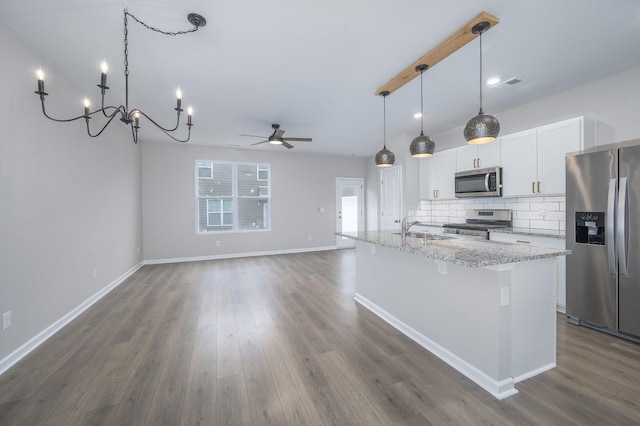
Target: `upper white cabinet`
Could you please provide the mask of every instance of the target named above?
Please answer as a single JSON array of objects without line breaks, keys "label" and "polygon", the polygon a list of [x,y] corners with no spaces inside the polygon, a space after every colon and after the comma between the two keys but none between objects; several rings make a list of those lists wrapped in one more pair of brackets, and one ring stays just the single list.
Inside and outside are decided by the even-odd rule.
[{"label": "upper white cabinet", "polygon": [[420,181],[419,184],[419,191],[420,199],[430,200],[439,199],[454,199],[454,176],[456,169],[456,150],[452,149],[438,152],[431,157],[420,159],[419,170]]},{"label": "upper white cabinet", "polygon": [[456,171],[464,171],[481,168],[500,166],[501,161],[500,139],[490,143],[477,145],[466,145],[457,149]]},{"label": "upper white cabinet", "polygon": [[503,197],[509,197],[531,195],[565,194],[565,154],[572,152],[581,151],[583,147],[583,117],[568,120],[505,136],[501,138],[501,154],[503,174]]}]

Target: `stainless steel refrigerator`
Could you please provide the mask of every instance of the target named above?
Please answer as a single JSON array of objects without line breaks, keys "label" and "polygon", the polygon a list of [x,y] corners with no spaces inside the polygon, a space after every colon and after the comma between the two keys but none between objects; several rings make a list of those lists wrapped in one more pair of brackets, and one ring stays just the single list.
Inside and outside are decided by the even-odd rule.
[{"label": "stainless steel refrigerator", "polygon": [[569,322],[596,328],[640,343],[640,145],[624,147],[585,154],[571,155],[566,157],[566,209],[567,247],[573,253],[566,258],[567,314]]}]

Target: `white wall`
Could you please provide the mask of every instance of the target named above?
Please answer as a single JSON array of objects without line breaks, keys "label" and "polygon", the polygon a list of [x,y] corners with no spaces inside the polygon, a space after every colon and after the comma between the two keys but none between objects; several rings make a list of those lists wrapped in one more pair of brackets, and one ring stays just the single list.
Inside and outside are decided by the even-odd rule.
[{"label": "white wall", "polygon": [[[0,333],[0,372],[4,361],[19,348],[103,288],[141,262],[137,250],[141,245],[141,197],[140,148],[132,143],[125,129],[112,129],[96,140],[88,137],[82,121],[66,124],[50,122],[42,115],[39,97],[33,93],[36,88],[35,70],[41,65],[47,69],[48,102],[52,107],[51,113],[60,116],[79,115],[82,111],[82,92],[72,86],[44,63],[6,27],[0,24],[0,80],[0,116],[2,121],[0,130],[0,313],[11,311],[13,325]],[[119,128],[119,122],[110,126]]]},{"label": "white wall", "polygon": [[[365,159],[361,158],[327,156],[297,153],[295,149],[288,151],[278,146],[269,151],[228,149],[185,144],[144,144],[143,149],[143,194],[144,258],[148,261],[200,258],[256,253],[301,250],[335,246],[336,177],[365,178]],[[271,198],[272,231],[196,234],[195,176],[194,167],[197,159],[208,160],[269,163],[271,167]]]},{"label": "white wall", "polygon": [[[634,139],[640,139],[640,127],[637,122],[640,115],[640,66],[585,85],[508,110],[500,112],[491,111],[501,122],[501,136],[578,116],[585,116],[588,120],[596,123],[596,136],[595,144],[599,146]],[[419,181],[418,161],[408,156],[408,149],[411,138],[402,135],[390,139],[394,142],[386,145],[396,154],[396,164],[403,163],[405,188],[404,199],[405,206],[410,210],[418,207],[419,197],[416,188]],[[459,126],[432,136],[436,143],[436,151],[458,147],[464,145],[463,131],[465,122]],[[367,213],[367,217],[377,216],[379,188],[373,188],[369,178]],[[370,165],[374,163],[374,158],[367,158],[367,171],[373,170]],[[376,212],[369,211],[376,207]]]}]

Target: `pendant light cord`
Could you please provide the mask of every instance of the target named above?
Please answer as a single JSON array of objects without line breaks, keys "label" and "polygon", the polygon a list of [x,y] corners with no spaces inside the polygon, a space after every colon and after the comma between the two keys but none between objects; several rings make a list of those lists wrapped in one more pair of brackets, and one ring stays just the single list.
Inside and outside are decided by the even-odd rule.
[{"label": "pendant light cord", "polygon": [[383,144],[385,150],[386,148],[386,98],[387,94],[383,94]]},{"label": "pendant light cord", "polygon": [[479,115],[483,115],[483,94],[482,96],[483,88],[483,70],[482,49],[482,37],[483,31],[481,31],[479,35],[480,51],[480,76],[479,74],[480,80],[480,106]]},{"label": "pendant light cord", "polygon": [[423,135],[424,116],[423,105],[423,74],[424,70],[420,71],[421,94],[421,135]]}]

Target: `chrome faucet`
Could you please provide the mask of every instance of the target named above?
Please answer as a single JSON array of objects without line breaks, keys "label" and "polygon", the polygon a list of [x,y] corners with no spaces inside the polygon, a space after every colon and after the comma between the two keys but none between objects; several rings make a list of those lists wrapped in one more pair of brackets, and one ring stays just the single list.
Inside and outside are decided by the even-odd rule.
[{"label": "chrome faucet", "polygon": [[401,236],[404,240],[410,228],[415,225],[420,223],[419,221],[415,221],[407,223],[408,216],[404,218],[403,219],[401,225]]}]

